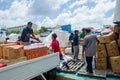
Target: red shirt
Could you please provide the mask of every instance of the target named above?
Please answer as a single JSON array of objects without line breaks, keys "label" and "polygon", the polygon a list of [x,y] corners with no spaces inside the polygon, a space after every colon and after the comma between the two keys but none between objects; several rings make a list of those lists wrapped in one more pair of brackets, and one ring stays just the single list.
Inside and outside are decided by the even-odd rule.
[{"label": "red shirt", "polygon": [[61,55],[61,52],[58,40],[54,39],[53,41],[52,39],[52,45],[51,43],[52,48],[54,51],[55,52],[59,52]]}]

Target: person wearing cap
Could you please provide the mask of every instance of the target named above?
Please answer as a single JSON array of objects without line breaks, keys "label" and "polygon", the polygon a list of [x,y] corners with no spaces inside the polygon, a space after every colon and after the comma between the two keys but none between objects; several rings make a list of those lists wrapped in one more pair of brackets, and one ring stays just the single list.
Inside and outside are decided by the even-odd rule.
[{"label": "person wearing cap", "polygon": [[28,22],[27,25],[28,26],[24,28],[21,35],[21,44],[24,45],[29,45],[30,38],[34,39],[40,42],[39,38],[36,38],[33,32],[32,26],[32,22]]}]

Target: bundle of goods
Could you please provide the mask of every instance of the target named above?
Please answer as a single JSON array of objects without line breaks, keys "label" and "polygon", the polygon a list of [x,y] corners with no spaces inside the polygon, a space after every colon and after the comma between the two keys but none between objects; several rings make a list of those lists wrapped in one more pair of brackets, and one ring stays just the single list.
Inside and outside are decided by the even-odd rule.
[{"label": "bundle of goods", "polygon": [[36,44],[32,45],[24,46],[24,48],[25,56],[26,56],[28,60],[33,59],[38,57],[47,55],[48,54],[48,50],[46,46],[37,44],[35,45]]},{"label": "bundle of goods", "polygon": [[[120,26],[116,26],[115,24],[114,29],[114,31],[106,35],[99,36],[98,38],[100,42],[100,43],[101,44],[97,45],[97,49],[96,58],[97,56],[96,61],[96,68],[99,69],[103,69],[101,70],[109,68],[110,70],[112,67],[112,71],[116,73],[120,73],[120,68],[119,70],[120,66],[120,52],[119,54],[120,48],[120,38],[119,40],[120,36]],[[106,65],[109,67],[104,66]],[[102,67],[99,67],[100,66]]]},{"label": "bundle of goods", "polygon": [[10,60],[11,59],[16,59],[22,57],[24,57],[24,46],[20,45],[16,45],[12,46],[7,46],[3,48],[3,58],[6,59]]},{"label": "bundle of goods", "polygon": [[107,68],[107,58],[106,57],[104,58],[97,58],[95,59],[96,65],[96,69],[101,70],[106,70]]},{"label": "bundle of goods", "polygon": [[22,58],[8,60],[6,59],[0,59],[0,63],[3,64],[10,65],[22,62],[27,60],[26,57],[20,57]]},{"label": "bundle of goods", "polygon": [[2,67],[4,67],[8,65],[9,65],[21,62],[26,60],[26,57],[24,55],[24,46],[20,45],[16,45],[15,43],[11,43],[9,44],[2,44],[0,45],[0,49],[2,56],[1,60],[0,58],[0,63],[1,65],[5,64],[6,65]]},{"label": "bundle of goods", "polygon": [[2,59],[3,55],[3,51],[4,53],[3,48],[7,46],[17,45],[14,43],[10,43],[12,44],[0,44],[0,56]]},{"label": "bundle of goods", "polygon": [[117,57],[111,57],[110,60],[111,61],[112,71],[116,73],[120,73],[120,56],[115,56]]},{"label": "bundle of goods", "polygon": [[107,55],[106,49],[104,44],[97,44],[97,51],[95,60],[96,64],[96,69],[100,70],[104,70],[107,69],[107,57],[106,59]]}]

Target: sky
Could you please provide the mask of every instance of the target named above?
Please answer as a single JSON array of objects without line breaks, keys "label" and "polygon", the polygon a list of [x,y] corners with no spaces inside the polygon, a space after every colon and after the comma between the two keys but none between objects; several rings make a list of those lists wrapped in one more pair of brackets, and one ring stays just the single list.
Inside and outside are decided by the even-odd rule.
[{"label": "sky", "polygon": [[113,25],[114,10],[115,8],[116,0],[0,0],[0,27],[12,27],[26,24],[30,21],[38,25],[39,29],[41,25],[42,26],[51,27],[58,25],[63,25],[70,24],[72,25],[72,29],[79,29],[85,27],[89,27],[100,28],[104,25]]}]

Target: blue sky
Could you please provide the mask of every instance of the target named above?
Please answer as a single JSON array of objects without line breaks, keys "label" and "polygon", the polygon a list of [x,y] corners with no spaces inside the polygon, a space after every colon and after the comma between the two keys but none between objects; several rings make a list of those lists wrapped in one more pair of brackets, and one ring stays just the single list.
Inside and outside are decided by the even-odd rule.
[{"label": "blue sky", "polygon": [[58,25],[71,24],[73,29],[79,29],[84,27],[88,27],[91,26],[96,28],[101,27],[104,25],[114,24],[113,23],[113,19],[115,6],[116,0],[0,0],[0,26],[2,27],[6,26],[7,27],[12,27],[20,25],[25,24],[29,21],[31,21],[39,26],[39,27],[42,26],[52,27]]}]

